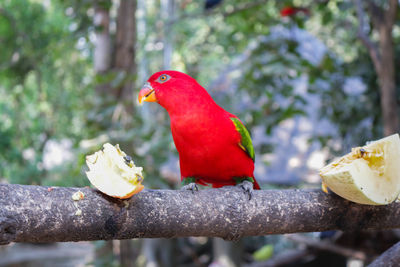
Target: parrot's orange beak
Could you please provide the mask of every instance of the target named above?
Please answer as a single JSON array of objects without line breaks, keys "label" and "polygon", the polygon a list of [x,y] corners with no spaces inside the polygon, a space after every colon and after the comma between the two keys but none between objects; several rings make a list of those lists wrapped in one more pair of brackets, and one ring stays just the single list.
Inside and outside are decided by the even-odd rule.
[{"label": "parrot's orange beak", "polygon": [[156,102],[157,100],[154,89],[151,85],[150,83],[146,82],[142,89],[140,91],[138,97],[138,101],[140,105],[141,103],[142,105],[143,101],[150,102]]}]

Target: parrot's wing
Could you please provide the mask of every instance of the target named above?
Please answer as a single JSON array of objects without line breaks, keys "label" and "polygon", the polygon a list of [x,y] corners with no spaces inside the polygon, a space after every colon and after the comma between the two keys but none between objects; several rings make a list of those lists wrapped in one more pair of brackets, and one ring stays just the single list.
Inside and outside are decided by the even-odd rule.
[{"label": "parrot's wing", "polygon": [[233,117],[229,118],[231,119],[235,126],[241,137],[241,139],[238,145],[248,154],[253,161],[255,160],[255,154],[250,135],[248,131],[243,124],[238,118]]}]

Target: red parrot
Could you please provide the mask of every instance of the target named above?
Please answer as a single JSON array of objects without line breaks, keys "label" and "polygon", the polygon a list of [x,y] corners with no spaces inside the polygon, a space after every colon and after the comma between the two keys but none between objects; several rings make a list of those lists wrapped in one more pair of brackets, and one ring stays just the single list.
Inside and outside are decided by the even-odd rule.
[{"label": "red parrot", "polygon": [[294,16],[298,13],[302,12],[306,15],[309,16],[310,14],[310,12],[308,8],[297,7],[287,6],[280,10],[280,13],[281,17]]},{"label": "red parrot", "polygon": [[253,190],[261,188],[253,176],[254,166],[254,151],[249,132],[238,118],[217,105],[205,89],[194,79],[188,75],[177,71],[160,71],[151,76],[140,91],[138,97],[140,105],[143,101],[150,102],[156,102],[166,109],[170,117],[170,123],[173,139],[179,154],[181,180],[184,185],[183,189],[197,190],[196,184],[206,185],[210,184],[216,188],[228,185],[239,185],[251,199]]}]

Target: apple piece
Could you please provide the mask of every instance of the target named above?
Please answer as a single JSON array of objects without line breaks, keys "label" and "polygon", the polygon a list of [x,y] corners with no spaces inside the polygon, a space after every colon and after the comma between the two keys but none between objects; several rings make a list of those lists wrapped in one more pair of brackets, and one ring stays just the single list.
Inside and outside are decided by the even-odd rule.
[{"label": "apple piece", "polygon": [[400,139],[398,133],[376,141],[368,142],[365,146],[353,148],[350,153],[334,161],[320,170],[320,175],[324,185],[340,196],[356,203],[374,205],[383,205],[388,204],[396,200],[400,192]]},{"label": "apple piece", "polygon": [[105,194],[117,198],[125,199],[130,197],[135,194],[139,193],[144,187],[141,183],[143,180],[142,167],[136,167],[132,159],[124,152],[120,149],[118,144],[115,146],[108,143],[103,145],[103,150],[98,151],[91,155],[86,156],[86,162],[90,170],[86,174],[92,185]]}]

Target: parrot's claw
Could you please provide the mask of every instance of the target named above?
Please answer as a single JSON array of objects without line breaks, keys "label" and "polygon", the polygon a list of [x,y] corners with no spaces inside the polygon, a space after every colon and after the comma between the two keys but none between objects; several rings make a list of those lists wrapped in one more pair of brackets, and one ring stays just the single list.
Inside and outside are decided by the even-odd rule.
[{"label": "parrot's claw", "polygon": [[241,188],[242,190],[243,188],[244,193],[248,195],[250,201],[252,199],[253,195],[253,191],[254,191],[253,187],[253,183],[247,180],[243,180],[242,182],[236,185],[236,186]]},{"label": "parrot's claw", "polygon": [[196,183],[192,182],[186,185],[182,186],[181,190],[191,190],[193,194],[195,192],[193,191],[198,191],[198,187]]}]

